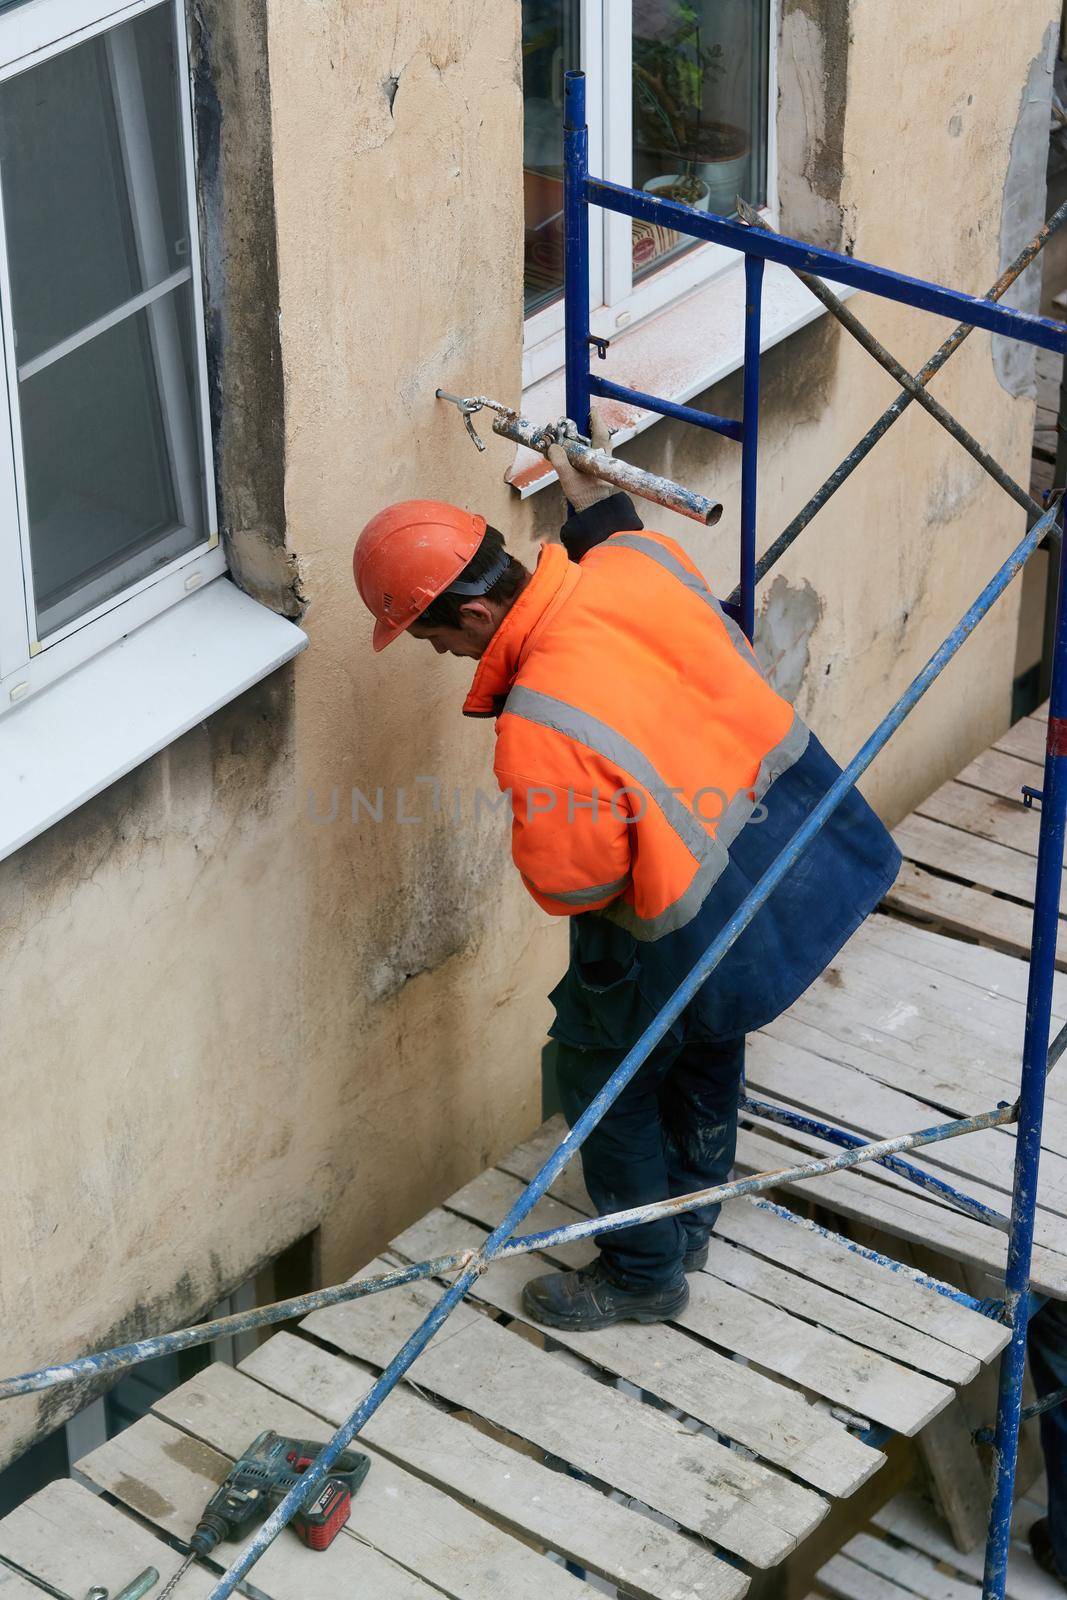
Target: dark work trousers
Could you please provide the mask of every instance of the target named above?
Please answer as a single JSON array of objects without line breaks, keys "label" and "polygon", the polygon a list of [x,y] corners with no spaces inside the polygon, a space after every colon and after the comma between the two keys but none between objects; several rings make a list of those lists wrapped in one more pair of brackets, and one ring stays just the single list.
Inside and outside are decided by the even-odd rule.
[{"label": "dark work trousers", "polygon": [[[1048,1524],[1054,1558],[1061,1573],[1067,1574],[1067,1402],[1042,1414],[1040,1418],[1040,1432],[1048,1483]],[[1067,1302],[1049,1300],[1031,1320],[1028,1331],[1028,1350],[1031,1372],[1038,1398],[1042,1398],[1056,1390],[1067,1387]]]},{"label": "dark work trousers", "polygon": [[[712,1043],[665,1036],[580,1148],[583,1172],[591,1200],[600,1216],[726,1182],[735,1154],[737,1114],[744,1065],[744,1038]],[[681,1280],[683,1252],[702,1243],[718,1218],[719,1206],[713,1205],[597,1236],[596,1242],[611,1276],[624,1287],[671,1286]],[[564,1115],[572,1126],[627,1053],[621,1048],[577,1048],[559,1041],[558,1081]]]}]

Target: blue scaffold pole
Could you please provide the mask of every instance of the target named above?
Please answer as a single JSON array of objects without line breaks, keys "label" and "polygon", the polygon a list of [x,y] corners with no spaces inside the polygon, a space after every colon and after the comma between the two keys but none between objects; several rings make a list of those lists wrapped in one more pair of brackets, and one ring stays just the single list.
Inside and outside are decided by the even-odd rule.
[{"label": "blue scaffold pole", "polygon": [[564,276],[566,413],[582,433],[588,435],[590,425],[589,340],[590,301],[589,280],[589,212],[586,194],[588,171],[588,129],[586,123],[586,79],[582,72],[567,72],[565,79],[564,150]]},{"label": "blue scaffold pole", "polygon": [[1067,564],[1061,561],[1045,762],[1021,1081],[1010,1232],[1005,1279],[1005,1315],[1013,1334],[1001,1358],[994,1444],[994,1482],[986,1549],[982,1600],[1004,1600],[1009,1553],[1027,1335],[1029,1289],[1056,954],[1067,801]]},{"label": "blue scaffold pole", "polygon": [[756,568],[756,536],[762,291],[765,265],[761,258],[745,254],[745,304],[743,418],[740,521],[740,625],[750,642],[754,635]]}]

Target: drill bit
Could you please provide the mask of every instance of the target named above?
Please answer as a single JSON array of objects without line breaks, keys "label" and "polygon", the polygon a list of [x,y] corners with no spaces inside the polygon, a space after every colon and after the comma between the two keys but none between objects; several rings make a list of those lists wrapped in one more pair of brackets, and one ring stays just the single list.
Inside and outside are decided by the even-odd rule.
[{"label": "drill bit", "polygon": [[183,1562],[159,1594],[156,1600],[167,1600],[185,1573],[196,1558],[196,1550],[191,1550]]}]

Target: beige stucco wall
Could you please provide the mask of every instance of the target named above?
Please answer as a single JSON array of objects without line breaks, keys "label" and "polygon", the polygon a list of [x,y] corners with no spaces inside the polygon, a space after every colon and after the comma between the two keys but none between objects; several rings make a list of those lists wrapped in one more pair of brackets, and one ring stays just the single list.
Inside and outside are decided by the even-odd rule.
[{"label": "beige stucco wall", "polygon": [[[526,557],[560,512],[554,489],[521,506],[503,485],[503,447],[476,456],[435,386],[517,395],[521,352],[521,120],[518,4],[489,0],[309,4],[272,0],[267,10],[284,447],[284,546],[298,564],[311,649],[296,662],[0,867],[0,998],[7,1076],[0,1365],[5,1371],[186,1320],[295,1238],[319,1227],[324,1282],[352,1270],[403,1224],[535,1124],[548,989],[564,959],[564,931],[533,909],[511,875],[501,821],[473,817],[473,789],[490,787],[491,726],[458,717],[469,670],[409,641],[372,658],[347,566],[354,532],[382,502],[416,493],[478,505]],[[860,255],[977,290],[999,270],[1001,202],[1023,85],[1054,9],[1051,0],[1019,0],[1009,29],[991,0],[966,5],[851,6],[847,60],[848,107],[838,155],[814,172],[816,228],[843,227]],[[1021,517],[924,416],[908,416],[784,562],[762,628],[802,704],[835,754],[846,755],[939,639],[1019,532]],[[761,527],[768,540],[894,392],[892,384],[823,321],[767,357]],[[1009,601],[873,775],[870,793],[893,816],[985,742],[1007,719],[1016,621]],[[736,537],[737,455],[661,423],[627,453],[724,498],[728,513],[713,533],[677,529],[717,582],[732,584]],[[1016,475],[1025,478],[1032,407],[999,386],[986,335],[975,335],[937,387]],[[917,366],[945,329],[932,319],[857,298],[852,302],[903,359]],[[23,1402],[0,1411],[0,1449],[13,1449],[63,1410]],[[802,52],[817,50],[824,5],[795,0],[784,8]],[[384,820],[349,819],[348,796],[382,785]],[[782,56],[813,98],[789,139],[819,115],[817,71]],[[246,516],[243,552],[282,548]],[[438,778],[447,803],[435,816],[417,776]],[[240,50],[220,53],[219,78],[240,78]],[[398,789],[423,822],[396,822]],[[785,161],[796,192],[804,150]]]},{"label": "beige stucco wall", "polygon": [[[996,7],[838,5],[805,0],[788,6],[779,77],[794,91],[779,110],[784,226],[874,262],[975,293],[988,289],[1001,271],[1001,221],[1013,139],[1028,78],[1042,79],[1056,6],[1031,0],[1016,10],[1010,30],[998,27]],[[1025,515],[918,406],[912,406],[794,545],[761,589],[757,634],[790,693],[804,674],[795,700],[835,756],[847,759],[920,668],[1024,531]],[[764,356],[758,548],[765,549],[898,393],[898,385],[826,317]],[[1009,717],[1018,608],[1018,587],[1009,592],[872,768],[864,792],[893,821],[1002,731]],[[714,495],[726,505],[722,521],[710,531],[651,505],[639,507],[647,524],[676,534],[724,593],[737,583],[739,451],[735,445],[662,421],[622,451],[628,458]],[[1023,485],[1028,485],[1033,416],[1031,400],[1006,392],[993,369],[990,335],[976,331],[935,381],[934,393]],[[952,329],[947,321],[865,294],[847,304],[913,372]],[[825,191],[827,165],[810,159],[825,133],[824,43],[848,52],[837,208],[812,193],[812,180]],[[555,490],[546,490],[524,505],[519,540],[549,534],[559,514]],[[691,402],[721,414],[741,415],[739,375]],[[1032,192],[1036,229],[1043,215],[1043,176]],[[848,41],[836,31],[847,8]],[[996,36],[995,51],[974,43]]]}]

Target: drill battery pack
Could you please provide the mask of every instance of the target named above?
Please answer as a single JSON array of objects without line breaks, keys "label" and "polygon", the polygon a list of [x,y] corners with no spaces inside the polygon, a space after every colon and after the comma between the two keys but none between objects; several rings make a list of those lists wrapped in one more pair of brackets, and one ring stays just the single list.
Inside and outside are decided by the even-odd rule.
[{"label": "drill battery pack", "polygon": [[[309,1501],[292,1516],[290,1526],[308,1548],[318,1551],[326,1550],[349,1519],[352,1498],[365,1478],[370,1465],[369,1457],[361,1452],[349,1451],[343,1453]],[[295,1478],[304,1472],[322,1448],[320,1444],[290,1440],[287,1460],[293,1476],[285,1487],[290,1487]],[[275,1488],[274,1499],[280,1499],[281,1495]]]}]

